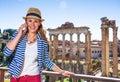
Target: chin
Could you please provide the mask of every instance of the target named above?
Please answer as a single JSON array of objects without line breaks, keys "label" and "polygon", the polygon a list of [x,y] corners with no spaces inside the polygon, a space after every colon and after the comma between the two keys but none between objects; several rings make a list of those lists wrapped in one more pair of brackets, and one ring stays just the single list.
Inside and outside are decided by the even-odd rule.
[{"label": "chin", "polygon": [[36,30],[32,31],[34,30],[28,32],[34,33],[38,32]]}]

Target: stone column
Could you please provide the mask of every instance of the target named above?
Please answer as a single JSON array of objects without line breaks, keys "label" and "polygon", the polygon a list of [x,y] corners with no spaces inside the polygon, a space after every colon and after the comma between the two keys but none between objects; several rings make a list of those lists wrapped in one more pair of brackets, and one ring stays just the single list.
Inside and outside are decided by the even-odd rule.
[{"label": "stone column", "polygon": [[52,40],[52,34],[49,34],[50,40],[51,42]]},{"label": "stone column", "polygon": [[81,70],[82,66],[81,68],[80,57],[80,33],[77,33],[77,53],[76,51],[77,55],[76,58],[77,56],[77,62],[75,67],[74,65],[74,72],[77,73],[81,73]]},{"label": "stone column", "polygon": [[116,27],[114,27],[113,30],[113,77],[118,77],[118,45],[117,32],[118,28]]},{"label": "stone column", "polygon": [[78,33],[77,36],[77,62],[80,62],[80,33]]},{"label": "stone column", "polygon": [[72,38],[73,33],[70,33],[70,60],[69,58],[70,66],[70,71],[72,71],[72,62],[73,52],[72,47],[73,49]]},{"label": "stone column", "polygon": [[103,17],[102,19],[101,17],[102,24],[101,24],[102,38],[102,76],[107,76],[108,78],[109,74],[109,33],[110,21],[106,18],[108,17]]},{"label": "stone column", "polygon": [[54,35],[53,46],[54,46],[53,50],[54,48],[53,52],[53,56],[54,54],[53,58],[55,61],[56,64],[57,62],[58,50],[58,35]]},{"label": "stone column", "polygon": [[52,47],[52,36],[53,35],[49,34],[50,39],[49,50],[49,54],[51,60],[53,58]]},{"label": "stone column", "polygon": [[109,29],[107,25],[104,25],[100,28],[102,28],[102,76],[107,76],[108,78],[109,74]]},{"label": "stone column", "polygon": [[64,70],[64,66],[65,54],[65,34],[61,34],[63,35],[63,39],[62,48],[62,67]]},{"label": "stone column", "polygon": [[70,61],[72,61],[73,53],[73,49],[72,51],[73,46],[72,41],[72,37],[73,33],[70,33]]},{"label": "stone column", "polygon": [[86,47],[85,51],[86,55],[85,53],[85,65],[87,65],[87,67],[86,71],[88,75],[90,72],[90,68],[91,56],[91,35],[89,31],[88,32],[85,36],[86,40],[86,42],[85,49]]}]

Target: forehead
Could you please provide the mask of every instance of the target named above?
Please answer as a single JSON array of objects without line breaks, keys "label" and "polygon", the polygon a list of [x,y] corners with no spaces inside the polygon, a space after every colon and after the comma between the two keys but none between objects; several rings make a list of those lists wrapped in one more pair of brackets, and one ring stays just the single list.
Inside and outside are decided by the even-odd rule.
[{"label": "forehead", "polygon": [[41,21],[39,19],[33,18],[28,18],[25,20],[30,21],[28,20],[35,21]]}]

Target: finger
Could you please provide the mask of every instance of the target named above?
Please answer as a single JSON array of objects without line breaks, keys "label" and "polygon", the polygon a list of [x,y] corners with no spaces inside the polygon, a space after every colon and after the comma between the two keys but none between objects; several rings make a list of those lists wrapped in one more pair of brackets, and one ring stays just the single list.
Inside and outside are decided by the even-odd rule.
[{"label": "finger", "polygon": [[26,30],[27,24],[23,24],[18,28],[21,30]]},{"label": "finger", "polygon": [[27,24],[25,23],[24,22],[23,27],[27,27]]},{"label": "finger", "polygon": [[24,27],[19,27],[19,32],[23,32],[22,33],[26,32],[26,28]]},{"label": "finger", "polygon": [[70,77],[70,75],[66,75],[69,77]]}]

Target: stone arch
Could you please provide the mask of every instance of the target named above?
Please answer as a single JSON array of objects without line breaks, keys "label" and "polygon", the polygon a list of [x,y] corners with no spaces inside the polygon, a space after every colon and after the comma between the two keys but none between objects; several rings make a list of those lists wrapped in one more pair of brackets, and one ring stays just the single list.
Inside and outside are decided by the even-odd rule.
[{"label": "stone arch", "polygon": [[80,35],[80,41],[85,43],[85,35],[86,34],[82,33]]},{"label": "stone arch", "polygon": [[63,38],[62,34],[59,34],[58,36],[58,40],[62,40],[62,36]]}]

